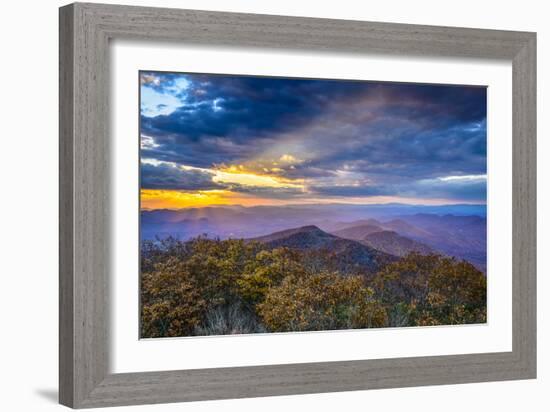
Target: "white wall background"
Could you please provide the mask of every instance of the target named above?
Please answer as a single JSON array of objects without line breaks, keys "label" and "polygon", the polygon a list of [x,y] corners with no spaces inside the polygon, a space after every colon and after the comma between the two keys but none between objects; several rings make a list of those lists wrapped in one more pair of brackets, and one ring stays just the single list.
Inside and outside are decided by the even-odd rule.
[{"label": "white wall background", "polygon": [[[0,100],[0,230],[0,374],[2,393],[0,400],[2,410],[42,411],[63,409],[57,403],[57,203],[57,146],[57,77],[58,63],[57,8],[65,2],[54,0],[3,2],[0,25],[2,49]],[[550,165],[545,159],[550,153],[550,142],[543,137],[549,134],[550,120],[542,115],[550,110],[546,97],[550,94],[550,31],[544,2],[535,0],[509,1],[502,0],[443,2],[435,0],[393,0],[362,2],[351,0],[327,1],[265,0],[261,2],[242,0],[133,1],[125,0],[126,4],[349,19],[534,31],[538,32],[538,137],[538,198],[538,256],[539,376],[537,380],[355,392],[133,407],[116,410],[170,411],[252,411],[307,410],[326,411],[344,408],[348,410],[469,411],[495,410],[502,411],[548,411],[550,386],[549,325],[550,306],[545,298],[550,284],[546,277],[550,267],[550,262],[546,256],[550,246],[550,219],[546,211],[550,210],[550,188],[544,176],[550,176]]]}]

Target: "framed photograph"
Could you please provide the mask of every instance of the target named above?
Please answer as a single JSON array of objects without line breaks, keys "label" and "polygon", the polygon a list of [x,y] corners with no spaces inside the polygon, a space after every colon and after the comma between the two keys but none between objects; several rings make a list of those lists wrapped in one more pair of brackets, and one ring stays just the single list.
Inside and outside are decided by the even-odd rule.
[{"label": "framed photograph", "polygon": [[532,33],[77,3],[60,8],[60,403],[79,408],[536,378],[536,35]]}]

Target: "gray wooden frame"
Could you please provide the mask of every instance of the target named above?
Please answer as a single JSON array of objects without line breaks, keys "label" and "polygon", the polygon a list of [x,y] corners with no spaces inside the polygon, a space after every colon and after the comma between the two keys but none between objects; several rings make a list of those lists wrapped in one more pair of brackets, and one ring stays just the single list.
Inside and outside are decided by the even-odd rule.
[{"label": "gray wooden frame", "polygon": [[[305,18],[77,3],[60,8],[60,381],[60,403],[75,408],[264,396],[535,378],[536,374],[536,33]],[[119,374],[109,374],[108,327],[108,304],[109,216],[108,212],[109,140],[108,130],[109,86],[109,40],[115,38],[172,41],[189,43],[346,52],[506,59],[513,64],[513,346],[512,352],[389,359]]]}]

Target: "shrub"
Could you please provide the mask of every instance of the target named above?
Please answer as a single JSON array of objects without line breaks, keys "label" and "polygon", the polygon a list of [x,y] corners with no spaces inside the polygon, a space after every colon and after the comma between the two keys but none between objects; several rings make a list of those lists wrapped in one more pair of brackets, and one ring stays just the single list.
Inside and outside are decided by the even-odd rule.
[{"label": "shrub", "polygon": [[239,299],[238,281],[247,266],[255,257],[259,249],[257,244],[252,242],[248,243],[242,240],[228,240],[222,241],[203,238],[198,238],[189,242],[190,254],[185,257],[185,265],[188,271],[196,281],[202,295],[209,303],[210,308],[230,304]]},{"label": "shrub", "polygon": [[262,250],[257,253],[254,258],[249,261],[245,268],[243,275],[236,280],[239,287],[239,296],[246,302],[251,305],[255,305],[264,300],[269,289],[279,285],[285,277],[293,275],[299,277],[305,275],[305,270],[300,262],[300,254],[287,248],[278,248],[271,250]]},{"label": "shrub", "polygon": [[404,258],[386,267],[374,277],[372,283],[378,297],[387,306],[389,314],[407,314],[409,318],[409,325],[428,325],[482,323],[486,322],[486,276],[469,263],[438,255],[423,256],[416,253],[412,253]]},{"label": "shrub", "polygon": [[335,273],[323,273],[316,275],[311,275],[299,277],[289,276],[284,279],[280,286],[269,289],[264,302],[258,305],[258,313],[268,330],[275,332],[342,329],[376,327],[383,326],[386,321],[386,314],[383,308],[372,298],[374,292],[369,288],[364,287],[362,278],[353,276],[345,278]]},{"label": "shrub", "polygon": [[148,337],[182,336],[191,334],[199,323],[206,305],[200,294],[200,290],[186,269],[182,262],[174,258],[170,258],[164,263],[156,264],[153,271],[142,275],[141,282],[141,337]]}]

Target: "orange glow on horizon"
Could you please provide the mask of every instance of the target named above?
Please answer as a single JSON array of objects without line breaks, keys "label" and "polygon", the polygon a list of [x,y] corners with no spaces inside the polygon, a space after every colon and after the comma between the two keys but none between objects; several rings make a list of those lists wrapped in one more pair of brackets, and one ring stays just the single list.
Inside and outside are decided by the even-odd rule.
[{"label": "orange glow on horizon", "polygon": [[217,190],[190,192],[182,192],[174,190],[162,190],[142,189],[140,193],[142,209],[154,209],[175,208],[198,207],[208,206],[214,204],[228,204],[227,195],[226,191],[221,190]]},{"label": "orange glow on horizon", "polygon": [[143,189],[140,191],[141,203],[141,209],[176,209],[198,207],[229,205],[254,206],[267,205],[283,205],[289,203],[286,201],[255,197],[226,190],[213,190],[190,192],[183,192],[175,190],[163,190]]},{"label": "orange glow on horizon", "polygon": [[[199,207],[238,205],[246,207],[259,206],[273,206],[319,204],[352,204],[357,205],[378,204],[399,203],[413,205],[440,205],[453,204],[457,202],[447,199],[427,199],[396,197],[388,196],[356,197],[306,198],[277,199],[265,198],[224,190],[211,190],[191,192],[185,192],[174,190],[164,190],[141,189],[141,210],[166,209],[178,209]],[[479,202],[473,202],[470,204],[479,204]],[[460,202],[464,205],[468,202]]]}]

